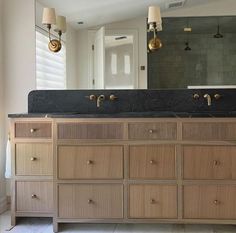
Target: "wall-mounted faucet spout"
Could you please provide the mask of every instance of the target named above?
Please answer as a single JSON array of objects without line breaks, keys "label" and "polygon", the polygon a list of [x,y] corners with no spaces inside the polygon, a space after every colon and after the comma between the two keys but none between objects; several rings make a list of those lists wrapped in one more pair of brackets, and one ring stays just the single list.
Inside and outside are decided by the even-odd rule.
[{"label": "wall-mounted faucet spout", "polygon": [[97,102],[97,107],[99,108],[101,104],[101,102],[105,100],[105,95],[100,95],[99,97],[98,95]]},{"label": "wall-mounted faucet spout", "polygon": [[209,94],[205,94],[204,97],[206,100],[207,98],[207,102],[208,106],[211,106],[211,101],[212,103],[211,96]]}]

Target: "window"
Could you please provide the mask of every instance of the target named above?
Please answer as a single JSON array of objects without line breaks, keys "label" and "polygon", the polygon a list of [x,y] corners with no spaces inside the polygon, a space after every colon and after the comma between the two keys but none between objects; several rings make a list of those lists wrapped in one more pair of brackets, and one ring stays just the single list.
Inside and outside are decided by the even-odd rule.
[{"label": "window", "polygon": [[112,75],[117,75],[117,54],[112,54],[111,57],[111,71]]},{"label": "window", "polygon": [[57,53],[52,53],[48,48],[48,36],[44,35],[45,34],[38,30],[36,32],[36,85],[37,89],[66,89],[66,49],[65,44],[64,42],[61,51]]},{"label": "window", "polygon": [[124,58],[124,72],[126,75],[130,75],[131,70],[131,66],[130,55],[125,55]]}]

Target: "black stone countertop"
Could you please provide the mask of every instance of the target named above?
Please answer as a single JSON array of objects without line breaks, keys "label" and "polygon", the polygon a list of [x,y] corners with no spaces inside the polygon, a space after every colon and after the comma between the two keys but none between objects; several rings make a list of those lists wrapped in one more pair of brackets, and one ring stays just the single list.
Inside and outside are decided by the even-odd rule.
[{"label": "black stone countertop", "polygon": [[151,111],[153,112],[131,112],[111,113],[105,114],[101,113],[95,114],[82,114],[74,112],[58,113],[31,113],[13,114],[9,114],[8,117],[11,118],[198,118],[225,117],[236,117],[236,113],[235,111],[231,112],[163,112],[157,112]]}]

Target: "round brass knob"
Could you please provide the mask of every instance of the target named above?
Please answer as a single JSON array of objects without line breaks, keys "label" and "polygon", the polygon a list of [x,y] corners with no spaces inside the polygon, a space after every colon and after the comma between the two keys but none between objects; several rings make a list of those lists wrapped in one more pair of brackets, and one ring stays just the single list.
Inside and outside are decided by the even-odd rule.
[{"label": "round brass knob", "polygon": [[31,128],[30,131],[32,133],[34,133],[36,130],[37,129]]},{"label": "round brass knob", "polygon": [[199,99],[200,98],[199,94],[195,93],[193,96],[194,99]]},{"label": "round brass knob", "polygon": [[93,202],[93,200],[92,199],[88,199],[88,204],[92,204]]},{"label": "round brass knob", "polygon": [[150,204],[155,204],[155,199],[151,199],[150,202]]},{"label": "round brass knob", "polygon": [[214,204],[216,205],[220,204],[219,200],[214,200]]},{"label": "round brass knob", "polygon": [[156,162],[154,160],[150,160],[149,162],[150,164],[154,164]]},{"label": "round brass knob", "polygon": [[93,164],[93,161],[92,160],[88,160],[87,163],[89,165]]},{"label": "round brass knob", "polygon": [[221,97],[221,95],[219,94],[215,94],[214,97],[216,100],[220,99]]},{"label": "round brass knob", "polygon": [[32,161],[36,161],[38,159],[35,157],[31,157],[30,160]]},{"label": "round brass knob", "polygon": [[216,166],[220,165],[220,162],[216,160],[213,161],[214,166]]},{"label": "round brass knob", "polygon": [[153,129],[149,129],[149,133],[152,134],[154,133],[154,130]]},{"label": "round brass knob", "polygon": [[112,96],[111,94],[109,98],[112,102],[113,101],[117,99],[118,99],[118,97],[112,94]]},{"label": "round brass knob", "polygon": [[36,194],[32,194],[31,197],[32,199],[36,199],[37,197],[37,195]]}]

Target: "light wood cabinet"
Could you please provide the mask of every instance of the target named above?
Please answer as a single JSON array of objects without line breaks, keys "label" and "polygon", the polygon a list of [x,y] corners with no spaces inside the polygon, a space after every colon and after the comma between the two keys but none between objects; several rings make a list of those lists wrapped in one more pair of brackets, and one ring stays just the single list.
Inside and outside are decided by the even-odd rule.
[{"label": "light wood cabinet", "polygon": [[30,176],[43,176],[52,175],[53,173],[53,162],[52,145],[49,143],[18,143],[20,144],[16,144],[15,161],[15,170],[16,168],[15,174],[21,176],[21,175]]},{"label": "light wood cabinet", "polygon": [[176,159],[175,152],[175,145],[139,145],[137,146],[130,146],[129,150],[129,154],[130,178],[137,179],[175,179],[176,175],[175,163]]},{"label": "light wood cabinet", "polygon": [[152,184],[152,185],[145,184],[145,185],[138,184],[136,185],[130,185],[129,190],[129,218],[159,218],[164,219],[173,218],[177,218],[177,185],[156,185]]},{"label": "light wood cabinet", "polygon": [[184,188],[184,218],[201,219],[236,219],[236,185],[185,185]]},{"label": "light wood cabinet", "polygon": [[46,119],[38,118],[18,118],[12,120],[11,134],[12,152],[12,169],[13,173],[12,184],[13,193],[12,200],[12,225],[15,225],[16,218],[24,216],[53,217],[54,232],[57,232],[59,223],[75,222],[108,223],[195,223],[236,224],[236,119],[230,118],[132,118],[112,118],[82,119],[50,118]]},{"label": "light wood cabinet", "polygon": [[16,184],[16,191],[17,195],[16,202],[16,211],[19,212],[35,212],[48,213],[52,213],[53,209],[53,196],[52,183],[43,181],[44,182],[36,181],[17,181]]},{"label": "light wood cabinet", "polygon": [[58,174],[59,179],[123,179],[123,146],[59,146],[58,151]]},{"label": "light wood cabinet", "polygon": [[184,179],[197,179],[201,180],[210,179],[208,180],[215,179],[236,179],[236,146],[184,146],[183,150],[183,154],[184,168],[183,166]]},{"label": "light wood cabinet", "polygon": [[59,207],[59,217],[64,218],[110,218],[123,218],[123,189],[122,185],[118,184],[61,184],[58,189]]}]

